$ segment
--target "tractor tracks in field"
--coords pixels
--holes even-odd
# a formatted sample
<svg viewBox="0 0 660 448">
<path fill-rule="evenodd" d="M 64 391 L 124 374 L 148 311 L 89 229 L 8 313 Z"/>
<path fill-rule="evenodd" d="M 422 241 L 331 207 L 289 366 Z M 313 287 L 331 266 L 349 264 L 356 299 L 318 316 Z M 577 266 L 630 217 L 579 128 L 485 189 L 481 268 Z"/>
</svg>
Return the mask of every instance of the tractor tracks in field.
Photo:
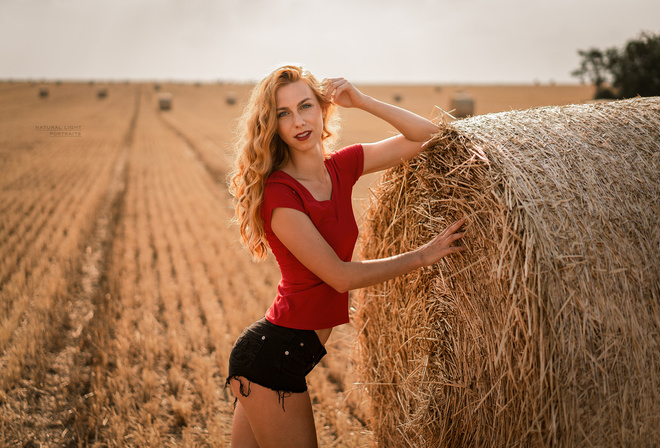
<svg viewBox="0 0 660 448">
<path fill-rule="evenodd" d="M 162 123 L 178 137 L 185 144 L 185 148 L 203 168 L 219 186 L 224 186 L 228 172 L 224 169 L 214 166 L 205 159 L 204 153 L 188 134 L 181 127 L 176 125 L 159 113 L 158 117 Z"/>
<path fill-rule="evenodd" d="M 32 387 L 33 391 L 40 394 L 39 408 L 30 413 L 34 419 L 30 446 L 72 446 L 85 445 L 95 427 L 89 420 L 88 402 L 94 395 L 92 384 L 92 365 L 103 347 L 97 345 L 97 337 L 102 337 L 103 328 L 98 328 L 98 321 L 108 322 L 108 316 L 101 315 L 108 307 L 107 302 L 111 301 L 108 274 L 112 256 L 113 242 L 121 219 L 128 179 L 128 157 L 133 145 L 134 135 L 140 110 L 141 90 L 136 90 L 135 103 L 131 120 L 121 142 L 121 149 L 115 161 L 112 176 L 104 197 L 99 205 L 90 238 L 85 243 L 85 250 L 80 271 L 71 281 L 69 301 L 66 305 L 66 324 L 60 335 L 59 351 L 49 353 L 48 368 L 41 388 Z"/>
<path fill-rule="evenodd" d="M 128 154 L 132 147 L 137 120 L 140 108 L 140 91 L 137 90 L 133 114 L 127 130 L 122 140 L 122 148 L 115 163 L 111 180 L 103 200 L 96 215 L 96 220 L 92 237 L 86 246 L 86 251 L 82 269 L 82 275 L 78 280 L 81 291 L 72 303 L 69 315 L 70 322 L 75 326 L 72 335 L 77 339 L 94 314 L 94 307 L 93 298 L 100 293 L 101 282 L 106 273 L 117 226 L 120 220 L 128 178 Z"/>
</svg>

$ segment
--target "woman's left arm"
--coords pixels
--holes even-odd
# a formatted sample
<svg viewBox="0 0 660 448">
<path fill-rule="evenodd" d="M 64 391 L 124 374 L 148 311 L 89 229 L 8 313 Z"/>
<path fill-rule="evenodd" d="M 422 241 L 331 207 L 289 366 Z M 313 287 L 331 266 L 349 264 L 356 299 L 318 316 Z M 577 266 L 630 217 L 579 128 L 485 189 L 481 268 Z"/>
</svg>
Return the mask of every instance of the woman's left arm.
<svg viewBox="0 0 660 448">
<path fill-rule="evenodd" d="M 342 78 L 333 78 L 328 92 L 332 97 L 334 103 L 343 107 L 353 107 L 361 109 L 387 122 L 402 134 L 375 143 L 363 144 L 364 152 L 364 174 L 375 172 L 392 167 L 419 154 L 425 147 L 425 143 L 440 129 L 434 123 L 416 114 L 396 106 L 375 99 L 362 93 L 349 82 Z"/>
</svg>

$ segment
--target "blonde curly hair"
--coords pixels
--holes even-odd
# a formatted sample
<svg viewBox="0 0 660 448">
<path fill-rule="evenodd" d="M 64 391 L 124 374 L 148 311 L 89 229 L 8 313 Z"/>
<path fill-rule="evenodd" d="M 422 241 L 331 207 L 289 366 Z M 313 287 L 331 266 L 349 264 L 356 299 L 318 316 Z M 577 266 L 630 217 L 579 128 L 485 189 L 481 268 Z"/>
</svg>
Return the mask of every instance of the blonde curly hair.
<svg viewBox="0 0 660 448">
<path fill-rule="evenodd" d="M 338 122 L 334 105 L 325 94 L 329 84 L 327 80 L 320 82 L 309 72 L 301 67 L 288 65 L 273 71 L 254 87 L 249 101 L 239 121 L 236 145 L 236 154 L 234 167 L 230 176 L 229 191 L 233 195 L 236 214 L 235 219 L 239 225 L 242 242 L 256 260 L 262 260 L 266 258 L 269 246 L 265 234 L 265 229 L 260 213 L 260 207 L 263 200 L 265 180 L 274 171 L 282 167 L 289 159 L 288 147 L 277 133 L 276 92 L 279 87 L 300 81 L 305 82 L 311 89 L 323 110 L 323 126 L 322 139 L 325 157 L 329 157 L 329 151 L 335 142 L 338 130 Z"/>
</svg>

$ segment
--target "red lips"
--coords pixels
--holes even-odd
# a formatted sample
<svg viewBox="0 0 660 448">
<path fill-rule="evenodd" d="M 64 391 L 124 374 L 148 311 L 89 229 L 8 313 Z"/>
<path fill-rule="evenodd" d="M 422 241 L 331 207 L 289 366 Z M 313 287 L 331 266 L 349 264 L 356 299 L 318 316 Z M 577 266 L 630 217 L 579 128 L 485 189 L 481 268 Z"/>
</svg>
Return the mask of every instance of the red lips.
<svg viewBox="0 0 660 448">
<path fill-rule="evenodd" d="M 311 131 L 305 131 L 294 136 L 297 140 L 302 141 L 307 140 L 311 134 Z"/>
</svg>

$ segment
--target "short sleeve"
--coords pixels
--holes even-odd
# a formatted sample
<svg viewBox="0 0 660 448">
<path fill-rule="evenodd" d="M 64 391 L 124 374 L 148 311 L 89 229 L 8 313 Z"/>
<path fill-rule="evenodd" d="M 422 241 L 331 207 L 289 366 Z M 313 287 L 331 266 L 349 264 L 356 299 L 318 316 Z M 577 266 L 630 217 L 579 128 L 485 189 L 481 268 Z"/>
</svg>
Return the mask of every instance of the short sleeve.
<svg viewBox="0 0 660 448">
<path fill-rule="evenodd" d="M 297 192 L 290 186 L 284 183 L 274 181 L 265 183 L 264 197 L 261 208 L 261 215 L 267 229 L 270 229 L 271 218 L 273 210 L 278 207 L 291 208 L 306 213 L 305 207 L 301 198 Z"/>
<path fill-rule="evenodd" d="M 341 175 L 342 178 L 350 182 L 351 185 L 354 185 L 363 173 L 364 163 L 364 154 L 362 144 L 355 144 L 341 149 L 332 154 L 332 159 Z"/>
</svg>

